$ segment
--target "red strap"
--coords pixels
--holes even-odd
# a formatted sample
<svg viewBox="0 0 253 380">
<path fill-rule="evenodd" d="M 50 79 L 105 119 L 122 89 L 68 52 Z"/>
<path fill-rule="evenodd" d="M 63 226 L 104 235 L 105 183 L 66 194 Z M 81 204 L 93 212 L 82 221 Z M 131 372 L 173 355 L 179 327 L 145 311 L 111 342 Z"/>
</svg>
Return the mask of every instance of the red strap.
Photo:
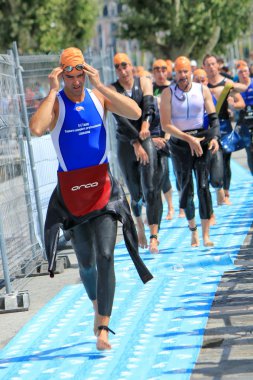
<svg viewBox="0 0 253 380">
<path fill-rule="evenodd" d="M 58 172 L 58 177 L 61 193 L 66 207 L 74 216 L 82 216 L 96 210 L 99 210 L 105 207 L 109 201 L 111 192 L 111 183 L 108 171 L 108 163 L 103 164 L 91 167 L 64 172 Z"/>
</svg>

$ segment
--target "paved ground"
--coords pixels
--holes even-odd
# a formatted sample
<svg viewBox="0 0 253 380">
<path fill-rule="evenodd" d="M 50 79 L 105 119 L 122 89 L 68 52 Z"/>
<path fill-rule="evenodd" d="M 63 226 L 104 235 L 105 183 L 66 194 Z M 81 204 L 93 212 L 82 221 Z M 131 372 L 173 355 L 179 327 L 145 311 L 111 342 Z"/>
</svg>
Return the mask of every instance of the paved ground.
<svg viewBox="0 0 253 380">
<path fill-rule="evenodd" d="M 253 230 L 250 230 L 248 235 L 241 249 L 237 262 L 241 269 L 236 272 L 225 273 L 217 290 L 215 299 L 213 303 L 205 333 L 203 345 L 197 362 L 191 377 L 192 380 L 199 379 L 243 379 L 241 380 L 253 379 L 253 305 L 252 300 L 253 280 L 252 273 L 253 261 L 251 257 L 253 249 Z M 78 271 L 76 269 L 76 261 L 73 252 L 69 248 L 69 257 L 72 265 L 61 274 L 56 276 L 52 281 L 46 276 L 41 276 L 30 278 L 25 288 L 29 293 L 31 301 L 29 310 L 25 312 L 4 314 L 0 315 L 1 332 L 0 337 L 0 348 L 4 347 L 6 344 L 33 315 L 40 309 L 65 286 L 69 284 L 79 283 Z M 237 161 L 246 167 L 245 153 L 241 151 L 233 155 Z"/>
<path fill-rule="evenodd" d="M 239 271 L 225 272 L 219 285 L 211 310 L 205 332 L 202 348 L 190 380 L 219 379 L 225 379 L 230 380 L 234 379 L 249 380 L 253 380 L 253 273 L 253 228 L 251 228 L 235 263 L 241 268 Z M 245 157 L 244 151 L 239 151 L 233 155 L 242 166 L 247 167 Z"/>
</svg>

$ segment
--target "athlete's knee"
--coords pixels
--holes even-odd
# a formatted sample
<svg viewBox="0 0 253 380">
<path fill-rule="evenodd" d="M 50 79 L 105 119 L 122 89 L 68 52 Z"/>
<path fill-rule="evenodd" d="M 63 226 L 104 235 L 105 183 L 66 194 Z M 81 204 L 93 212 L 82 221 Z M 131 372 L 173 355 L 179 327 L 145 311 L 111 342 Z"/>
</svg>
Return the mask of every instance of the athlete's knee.
<svg viewBox="0 0 253 380">
<path fill-rule="evenodd" d="M 108 262 L 113 262 L 113 249 L 108 247 L 107 249 L 105 248 L 99 252 L 98 256 L 98 260 L 106 260 Z"/>
<path fill-rule="evenodd" d="M 148 205 L 154 205 L 155 201 L 156 203 L 157 196 L 156 191 L 153 189 L 149 189 L 145 194 L 145 200 Z"/>
<path fill-rule="evenodd" d="M 131 199 L 131 208 L 133 213 L 135 217 L 140 217 L 142 213 L 142 199 L 138 201 Z"/>
</svg>

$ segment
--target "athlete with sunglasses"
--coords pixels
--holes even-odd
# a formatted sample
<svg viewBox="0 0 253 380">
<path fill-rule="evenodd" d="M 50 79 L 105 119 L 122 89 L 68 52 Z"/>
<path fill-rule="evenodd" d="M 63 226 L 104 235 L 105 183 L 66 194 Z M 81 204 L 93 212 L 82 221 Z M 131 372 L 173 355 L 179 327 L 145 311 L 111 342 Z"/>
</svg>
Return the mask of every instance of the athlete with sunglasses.
<svg viewBox="0 0 253 380">
<path fill-rule="evenodd" d="M 170 81 L 167 79 L 168 73 L 167 69 L 167 65 L 165 61 L 161 59 L 158 59 L 153 62 L 153 90 L 155 106 L 155 116 L 151 124 L 150 129 L 152 138 L 158 154 L 158 161 L 160 169 L 161 175 L 161 188 L 168 207 L 168 212 L 166 218 L 168 220 L 172 220 L 174 213 L 174 209 L 172 199 L 172 187 L 170 179 L 169 166 L 168 161 L 169 153 L 169 149 L 168 145 L 169 135 L 165 135 L 165 134 L 161 128 L 160 121 L 160 114 L 159 110 L 160 106 L 160 99 L 162 91 L 170 85 Z"/>
<path fill-rule="evenodd" d="M 217 140 L 219 133 L 219 124 L 215 109 L 209 89 L 201 84 L 192 82 L 191 62 L 185 57 L 178 57 L 175 62 L 176 83 L 163 91 L 161 98 L 160 117 L 163 130 L 171 134 L 170 143 L 171 155 L 180 191 L 180 207 L 184 208 L 189 228 L 192 234 L 191 241 L 191 246 L 195 247 L 199 245 L 199 238 L 195 218 L 194 191 L 193 185 L 192 170 L 195 173 L 199 203 L 199 210 L 202 228 L 203 246 L 211 247 L 214 245 L 209 236 L 209 222 L 212 212 L 212 203 L 208 178 L 209 174 L 207 169 L 208 165 L 208 150 L 212 150 L 213 153 L 217 152 L 219 146 Z M 210 128 L 206 130 L 203 128 L 204 114 L 205 109 L 209 116 Z"/>
<path fill-rule="evenodd" d="M 106 131 L 105 122 L 106 111 L 110 111 L 125 117 L 136 119 L 140 117 L 141 111 L 136 102 L 110 89 L 101 83 L 98 71 L 84 61 L 82 52 L 76 48 L 68 48 L 63 51 L 60 58 L 60 65 L 49 74 L 50 89 L 49 93 L 31 119 L 30 128 L 34 135 L 41 136 L 49 129 L 59 162 L 58 175 L 58 184 L 52 195 L 48 208 L 45 226 L 45 246 L 48 259 L 50 276 L 54 276 L 57 241 L 60 227 L 69 231 L 72 244 L 78 260 L 80 276 L 89 297 L 93 304 L 94 310 L 94 332 L 97 337 L 97 350 L 104 350 L 112 348 L 108 340 L 109 324 L 115 291 L 114 250 L 117 233 L 117 222 L 121 221 L 123 225 L 123 232 L 128 250 L 144 283 L 150 280 L 152 276 L 143 263 L 138 253 L 138 239 L 128 204 L 123 191 L 111 174 L 108 165 Z M 85 88 L 85 79 L 86 75 L 95 89 L 91 90 Z M 60 78 L 64 83 L 64 88 L 60 91 Z"/>
<path fill-rule="evenodd" d="M 218 112 L 218 116 L 220 125 L 221 139 L 221 148 L 223 159 L 223 179 L 224 199 L 223 204 L 229 205 L 231 204 L 229 192 L 232 174 L 231 171 L 231 152 L 227 152 L 223 146 L 222 138 L 228 135 L 232 132 L 232 126 L 230 118 L 230 107 L 239 110 L 244 108 L 245 104 L 240 93 L 246 90 L 246 86 L 243 84 L 234 82 L 220 74 L 217 57 L 211 54 L 207 54 L 203 59 L 203 67 L 207 73 L 208 81 L 208 86 L 211 92 L 220 106 Z"/>
<path fill-rule="evenodd" d="M 157 153 L 151 137 L 149 128 L 154 116 L 154 105 L 152 83 L 150 79 L 144 76 L 136 77 L 133 74 L 133 69 L 131 61 L 127 55 L 123 53 L 117 53 L 114 57 L 114 64 L 118 80 L 111 84 L 110 88 L 126 97 L 134 100 L 142 110 L 142 116 L 137 120 L 133 120 L 115 115 L 117 123 L 117 147 L 119 164 L 131 197 L 131 208 L 136 220 L 139 243 L 140 247 L 144 248 L 148 247 L 144 229 L 144 223 L 142 217 L 142 208 L 143 200 L 145 201 L 147 221 L 150 229 L 150 234 L 149 249 L 151 253 L 158 253 L 158 232 L 161 216 L 162 204 L 161 193 L 158 187 Z"/>
</svg>

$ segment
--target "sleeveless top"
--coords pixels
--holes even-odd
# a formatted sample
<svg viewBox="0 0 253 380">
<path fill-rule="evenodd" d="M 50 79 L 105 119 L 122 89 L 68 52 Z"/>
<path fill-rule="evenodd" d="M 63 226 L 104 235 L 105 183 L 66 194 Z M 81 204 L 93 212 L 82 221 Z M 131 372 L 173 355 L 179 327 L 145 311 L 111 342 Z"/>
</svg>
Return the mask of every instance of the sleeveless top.
<svg viewBox="0 0 253 380">
<path fill-rule="evenodd" d="M 219 119 L 222 119 L 229 120 L 228 105 L 227 99 L 226 98 L 222 105 L 220 111 L 218 115 Z M 208 88 L 224 87 L 226 83 L 227 79 L 228 78 L 224 78 L 218 83 L 214 85 L 208 83 Z"/>
<path fill-rule="evenodd" d="M 106 133 L 104 122 L 104 110 L 99 100 L 89 89 L 85 89 L 85 97 L 83 102 L 77 103 L 72 102 L 65 94 L 63 89 L 57 94 L 59 103 L 59 116 L 55 128 L 51 131 L 51 136 L 59 163 L 58 171 L 69 171 L 99 165 L 108 162 L 107 154 Z"/>
<path fill-rule="evenodd" d="M 253 106 L 253 79 L 251 79 L 250 85 L 248 87 L 246 91 L 241 93 L 241 95 L 243 98 L 246 106 Z"/>
<path fill-rule="evenodd" d="M 143 108 L 143 94 L 140 83 L 140 78 L 138 77 L 134 77 L 134 82 L 133 84 L 131 96 L 129 96 L 126 90 L 121 85 L 118 80 L 111 85 L 115 87 L 116 91 L 124 95 L 129 97 L 135 101 L 142 110 Z M 129 139 L 126 135 L 126 130 L 123 126 L 124 119 L 131 123 L 138 132 L 140 131 L 142 122 L 142 117 L 141 117 L 137 120 L 132 120 L 113 114 L 116 120 L 117 124 L 116 136 L 119 140 L 124 141 L 129 141 Z"/>
<path fill-rule="evenodd" d="M 202 85 L 198 83 L 192 82 L 192 87 L 187 93 L 179 89 L 177 84 L 170 85 L 171 93 L 171 118 L 172 124 L 182 131 L 185 131 L 203 128 L 204 112 L 204 101 Z"/>
</svg>

